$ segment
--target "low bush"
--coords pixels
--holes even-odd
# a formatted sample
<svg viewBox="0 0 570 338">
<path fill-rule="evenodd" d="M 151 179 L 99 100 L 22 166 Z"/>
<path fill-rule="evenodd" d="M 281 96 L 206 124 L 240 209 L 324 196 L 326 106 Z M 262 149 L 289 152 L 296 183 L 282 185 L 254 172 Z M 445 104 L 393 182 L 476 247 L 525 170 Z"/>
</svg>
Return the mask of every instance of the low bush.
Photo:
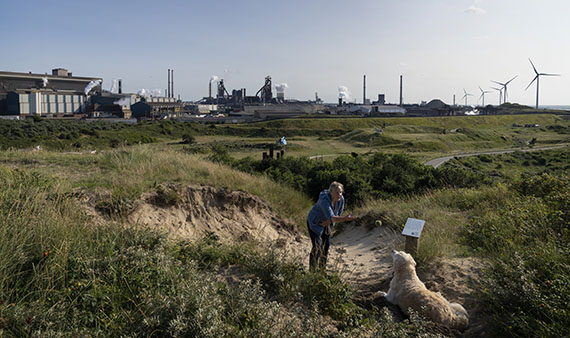
<svg viewBox="0 0 570 338">
<path fill-rule="evenodd" d="M 465 227 L 463 235 L 464 242 L 491 259 L 494 263 L 482 285 L 480 292 L 487 313 L 494 317 L 493 325 L 498 335 L 515 337 L 532 336 L 557 337 L 566 335 L 570 326 L 570 313 L 567 308 L 570 303 L 570 218 L 570 178 L 566 176 L 555 176 L 544 174 L 515 182 L 512 186 L 519 194 L 506 203 L 504 208 L 495 210 L 474 219 Z"/>
<path fill-rule="evenodd" d="M 231 165 L 240 170 L 251 173 L 261 173 L 267 175 L 277 182 L 284 183 L 298 190 L 302 191 L 313 198 L 317 198 L 320 191 L 327 188 L 332 181 L 339 181 L 345 185 L 344 195 L 352 205 L 360 205 L 372 198 L 399 196 L 421 193 L 431 189 L 445 187 L 473 187 L 487 182 L 486 178 L 473 172 L 458 168 L 435 169 L 420 163 L 411 157 L 401 154 L 390 155 L 381 153 L 377 153 L 367 158 L 362 156 L 355 157 L 346 155 L 340 156 L 331 162 L 326 162 L 301 158 L 288 158 L 274 159 L 268 158 L 258 161 L 248 158 L 233 160 L 218 152 L 211 155 L 211 159 Z"/>
<path fill-rule="evenodd" d="M 9 336 L 144 336 L 150 334 L 160 336 L 242 337 L 261 336 L 323 336 L 328 331 L 323 325 L 307 325 L 307 321 L 322 322 L 322 318 L 308 308 L 303 311 L 291 311 L 286 317 L 283 306 L 267 297 L 267 292 L 284 284 L 294 284 L 287 275 L 278 274 L 292 266 L 267 256 L 234 252 L 251 266 L 257 267 L 259 278 L 247 278 L 230 284 L 214 271 L 204 269 L 200 262 L 207 260 L 205 253 L 218 246 L 220 252 L 225 251 L 210 238 L 201 243 L 192 259 L 186 259 L 183 255 L 187 252 L 161 234 L 145 230 L 135 230 L 116 225 L 91 225 L 88 217 L 84 216 L 71 197 L 56 182 L 34 174 L 0 168 L 0 182 L 3 188 L 0 194 L 0 271 L 0 333 Z"/>
</svg>

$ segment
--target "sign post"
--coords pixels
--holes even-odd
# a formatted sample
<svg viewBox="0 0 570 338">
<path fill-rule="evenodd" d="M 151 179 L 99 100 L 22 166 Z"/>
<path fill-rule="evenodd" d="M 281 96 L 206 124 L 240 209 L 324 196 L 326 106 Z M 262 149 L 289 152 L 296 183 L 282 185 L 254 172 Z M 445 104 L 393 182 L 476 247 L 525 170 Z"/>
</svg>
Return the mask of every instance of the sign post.
<svg viewBox="0 0 570 338">
<path fill-rule="evenodd" d="M 406 237 L 405 246 L 405 251 L 414 256 L 416 255 L 419 249 L 419 239 L 425 223 L 425 221 L 413 218 L 408 218 L 402 233 Z"/>
</svg>

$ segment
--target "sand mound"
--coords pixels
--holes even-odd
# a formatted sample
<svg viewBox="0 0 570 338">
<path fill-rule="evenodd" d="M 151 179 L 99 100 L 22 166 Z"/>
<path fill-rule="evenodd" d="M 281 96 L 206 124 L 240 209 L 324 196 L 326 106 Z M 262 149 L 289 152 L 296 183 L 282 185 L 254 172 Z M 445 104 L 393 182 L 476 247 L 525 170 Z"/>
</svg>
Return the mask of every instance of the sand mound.
<svg viewBox="0 0 570 338">
<path fill-rule="evenodd" d="M 300 259 L 308 269 L 308 256 L 310 249 L 310 240 L 307 234 L 299 230 L 293 222 L 281 218 L 274 213 L 269 203 L 258 197 L 242 191 L 233 191 L 208 186 L 164 184 L 144 194 L 135 202 L 127 218 L 127 222 L 133 226 L 142 226 L 167 232 L 173 238 L 191 240 L 199 239 L 208 233 L 213 233 L 223 241 L 253 241 L 261 244 L 282 248 L 292 256 Z M 363 301 L 382 306 L 388 305 L 376 296 L 379 290 L 387 290 L 392 274 L 392 262 L 391 251 L 404 249 L 404 237 L 390 226 L 375 226 L 374 221 L 380 215 L 366 215 L 353 222 L 345 223 L 335 229 L 331 244 L 328 267 L 339 272 L 341 278 L 353 286 L 357 297 Z M 473 258 L 458 258 L 438 262 L 418 271 L 418 275 L 430 290 L 442 292 L 447 299 L 464 304 L 474 322 L 465 336 L 476 335 L 482 331 L 481 323 L 477 315 L 477 304 L 472 292 L 474 282 L 481 274 L 484 264 Z M 97 197 L 92 196 L 83 200 L 90 214 L 102 220 L 104 212 L 93 207 L 97 202 Z"/>
<path fill-rule="evenodd" d="M 242 191 L 231 191 L 221 188 L 206 186 L 161 185 L 156 189 L 144 194 L 128 218 L 129 223 L 164 231 L 173 237 L 194 240 L 202 237 L 208 233 L 214 233 L 223 241 L 253 241 L 298 251 L 293 249 L 307 244 L 303 235 L 298 232 L 294 223 L 281 218 L 274 213 L 269 203 L 258 197 Z"/>
<path fill-rule="evenodd" d="M 390 227 L 386 226 L 374 227 L 373 225 L 360 222 L 353 222 L 343 226 L 341 230 L 332 238 L 331 262 L 340 273 L 342 278 L 357 287 L 358 291 L 365 292 L 369 291 L 372 292 L 378 291 L 383 281 L 389 278 L 392 265 L 391 251 L 401 246 L 403 242 L 403 238 L 397 231 Z"/>
</svg>

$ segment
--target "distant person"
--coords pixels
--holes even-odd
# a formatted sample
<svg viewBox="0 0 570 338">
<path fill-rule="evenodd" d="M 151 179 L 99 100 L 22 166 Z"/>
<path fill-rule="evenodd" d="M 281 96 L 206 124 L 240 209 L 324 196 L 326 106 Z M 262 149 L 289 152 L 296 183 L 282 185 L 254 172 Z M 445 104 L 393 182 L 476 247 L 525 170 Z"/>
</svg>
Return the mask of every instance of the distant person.
<svg viewBox="0 0 570 338">
<path fill-rule="evenodd" d="M 336 181 L 331 183 L 328 190 L 323 190 L 320 194 L 317 203 L 313 206 L 308 215 L 307 220 L 308 229 L 312 244 L 309 260 L 310 260 L 310 271 L 314 271 L 324 269 L 326 265 L 330 242 L 331 228 L 337 223 L 356 219 L 356 217 L 349 215 L 345 216 L 341 216 L 345 206 L 345 200 L 343 196 L 344 189 L 342 184 Z"/>
</svg>

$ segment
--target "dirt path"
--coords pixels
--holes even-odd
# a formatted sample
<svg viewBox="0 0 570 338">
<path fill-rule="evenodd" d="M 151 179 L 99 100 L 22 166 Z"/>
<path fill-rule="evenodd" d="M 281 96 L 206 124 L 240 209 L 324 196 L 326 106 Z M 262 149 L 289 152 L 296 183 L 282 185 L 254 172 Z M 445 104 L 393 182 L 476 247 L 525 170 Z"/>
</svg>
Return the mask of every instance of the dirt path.
<svg viewBox="0 0 570 338">
<path fill-rule="evenodd" d="M 522 148 L 507 150 L 494 151 L 490 151 L 474 153 L 469 153 L 459 154 L 451 156 L 447 156 L 433 159 L 424 163 L 425 165 L 429 165 L 435 168 L 439 167 L 439 166 L 448 161 L 454 158 L 467 157 L 488 154 L 496 154 L 511 153 L 517 151 L 526 152 L 546 150 L 556 149 L 561 148 L 568 147 L 568 145 L 558 145 L 560 146 L 555 146 L 536 148 Z"/>
</svg>

